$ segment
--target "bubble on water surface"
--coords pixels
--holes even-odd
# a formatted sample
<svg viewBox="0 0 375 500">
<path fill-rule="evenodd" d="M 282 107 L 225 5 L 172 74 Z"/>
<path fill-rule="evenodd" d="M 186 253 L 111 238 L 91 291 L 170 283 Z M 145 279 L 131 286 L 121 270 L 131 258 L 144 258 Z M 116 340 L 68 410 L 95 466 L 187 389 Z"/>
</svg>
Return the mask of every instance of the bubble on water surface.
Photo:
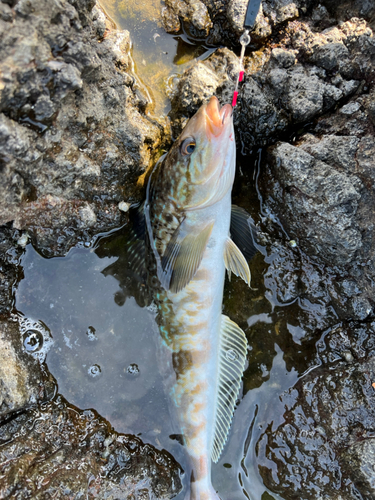
<svg viewBox="0 0 375 500">
<path fill-rule="evenodd" d="M 147 310 L 152 313 L 157 313 L 158 309 L 157 305 L 153 302 L 148 306 L 147 305 Z"/>
<path fill-rule="evenodd" d="M 129 374 L 134 375 L 138 375 L 140 372 L 140 370 L 137 364 L 131 364 L 127 367 L 126 372 Z"/>
<path fill-rule="evenodd" d="M 96 334 L 96 330 L 93 326 L 89 326 L 87 329 L 86 334 L 88 338 L 88 340 L 93 341 L 97 340 Z"/>
<path fill-rule="evenodd" d="M 22 343 L 26 352 L 41 362 L 44 362 L 47 354 L 53 344 L 53 340 L 50 332 L 47 326 L 43 322 L 34 320 L 30 318 L 26 318 L 18 314 L 17 319 L 19 323 Z"/>
<path fill-rule="evenodd" d="M 101 373 L 101 369 L 99 365 L 95 364 L 91 366 L 90 366 L 88 370 L 88 374 L 93 377 L 96 377 L 100 375 Z"/>
<path fill-rule="evenodd" d="M 23 336 L 23 343 L 24 347 L 27 352 L 32 353 L 40 350 L 43 346 L 43 336 L 40 331 L 34 330 L 27 330 Z"/>
</svg>

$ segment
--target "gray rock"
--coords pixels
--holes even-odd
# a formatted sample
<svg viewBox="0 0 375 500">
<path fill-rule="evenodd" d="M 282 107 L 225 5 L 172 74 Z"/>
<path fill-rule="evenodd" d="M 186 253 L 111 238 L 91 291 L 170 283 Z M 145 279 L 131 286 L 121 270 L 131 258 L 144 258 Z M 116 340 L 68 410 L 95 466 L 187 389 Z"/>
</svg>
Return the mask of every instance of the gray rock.
<svg viewBox="0 0 375 500">
<path fill-rule="evenodd" d="M 111 427 L 109 423 L 92 410 L 83 411 L 69 405 L 60 395 L 55 400 L 40 407 L 17 416 L 0 427 L 0 462 L 2 466 L 2 478 L 0 486 L 0 495 L 4 498 L 20 499 L 27 497 L 42 499 L 49 497 L 62 498 L 68 495 L 73 498 L 91 497 L 124 499 L 129 498 L 155 498 L 166 500 L 176 495 L 181 488 L 180 474 L 181 470 L 172 457 L 166 452 L 157 450 L 134 436 L 117 434 Z"/>
<path fill-rule="evenodd" d="M 212 26 L 212 22 L 207 9 L 205 2 L 198 0 L 166 0 L 165 5 L 162 11 L 162 17 L 165 29 L 169 32 L 175 32 L 181 29 L 180 20 L 185 24 L 192 36 L 207 37 Z"/>
<path fill-rule="evenodd" d="M 55 385 L 45 366 L 41 365 L 40 362 L 28 353 L 24 345 L 31 330 L 25 329 L 24 334 L 16 317 L 12 319 L 0 321 L 0 349 L 2 361 L 0 367 L 0 421 L 10 414 L 35 405 L 36 403 L 50 399 L 53 395 L 55 391 Z"/>
<path fill-rule="evenodd" d="M 290 389 L 281 396 L 285 411 L 281 422 L 266 429 L 257 444 L 259 462 L 263 464 L 259 469 L 266 486 L 282 495 L 292 499 L 331 499 L 358 498 L 360 493 L 366 498 L 373 498 L 375 490 L 373 462 L 374 445 L 372 436 L 375 392 L 371 384 L 375 378 L 374 363 L 371 357 L 375 354 L 373 337 L 374 331 L 374 324 L 361 327 L 353 323 L 346 328 L 338 327 L 328 330 L 318 345 L 316 365 Z M 268 467 L 269 460 L 278 466 L 271 472 Z"/>
<path fill-rule="evenodd" d="M 356 161 L 355 159 L 358 148 L 359 140 L 357 137 L 341 136 L 336 136 L 332 135 L 322 137 L 320 140 L 311 134 L 304 136 L 301 146 L 302 149 L 312 155 L 315 159 L 323 161 L 334 167 L 344 171 L 354 173 L 356 169 Z"/>
<path fill-rule="evenodd" d="M 22 238 L 26 236 L 26 234 L 6 226 L 1 228 L 0 229 L 0 316 L 8 316 L 14 306 L 14 292 L 21 278 L 20 260 L 24 250 L 24 248 L 17 243 Z"/>
<path fill-rule="evenodd" d="M 328 71 L 332 71 L 338 69 L 341 64 L 343 59 L 347 59 L 349 55 L 349 51 L 346 46 L 342 43 L 327 43 L 318 47 L 311 58 L 311 61 Z"/>
<path fill-rule="evenodd" d="M 296 124 L 304 124 L 332 109 L 357 90 L 361 79 L 369 78 L 373 68 L 373 39 L 371 30 L 366 23 L 358 19 L 344 23 L 339 27 L 332 27 L 322 33 L 314 32 L 306 23 L 294 21 L 288 25 L 284 39 L 279 39 L 277 48 L 265 46 L 261 51 L 251 52 L 245 60 L 245 80 L 241 86 L 235 116 L 235 125 L 243 153 L 248 153 L 256 146 L 268 144 L 286 131 L 295 128 Z M 175 135 L 179 132 L 182 126 L 203 100 L 213 94 L 217 95 L 222 103 L 231 102 L 238 71 L 238 59 L 229 49 L 220 49 L 206 61 L 197 63 L 180 77 L 173 99 L 172 125 Z M 194 83 L 199 82 L 199 88 Z"/>
<path fill-rule="evenodd" d="M 375 454 L 375 446 L 374 439 L 369 438 L 351 445 L 346 452 L 344 460 L 347 462 L 347 466 L 352 470 L 352 474 L 355 479 L 355 482 L 358 486 L 358 490 L 367 498 L 371 498 L 373 496 L 375 489 L 375 476 L 374 472 Z"/>
<path fill-rule="evenodd" d="M 222 0 L 211 1 L 207 0 L 169 0 L 165 3 L 167 7 L 163 14 L 164 29 L 172 33 L 182 28 L 178 19 L 183 19 L 184 27 L 193 34 L 197 33 L 197 29 L 206 31 L 205 35 L 208 36 L 208 42 L 212 44 L 229 45 L 239 45 L 239 37 L 244 30 L 244 20 L 248 2 L 244 0 L 230 0 L 229 2 Z M 309 0 L 297 0 L 293 2 L 289 0 L 263 0 L 252 31 L 252 39 L 257 43 L 262 43 L 285 22 L 300 17 L 311 3 Z M 207 8 L 197 7 L 197 4 L 203 4 Z"/>
<path fill-rule="evenodd" d="M 290 218 L 286 224 L 292 235 L 298 236 L 299 240 L 322 259 L 329 262 L 333 261 L 338 265 L 344 265 L 351 261 L 356 251 L 362 247 L 361 235 L 354 221 L 362 185 L 359 179 L 353 176 L 349 177 L 333 169 L 324 162 L 315 160 L 313 156 L 298 148 L 285 143 L 281 143 L 271 149 L 269 159 L 273 173 L 277 175 L 282 191 L 275 200 L 290 212 Z"/>
<path fill-rule="evenodd" d="M 131 66 L 129 56 L 131 43 L 128 32 L 114 30 L 97 8 L 92 11 L 94 2 L 63 2 L 51 4 L 43 0 L 37 0 L 30 6 L 28 2 L 18 2 L 10 22 L 1 22 L 0 70 L 2 77 L 0 88 L 0 160 L 2 181 L 0 185 L 0 224 L 11 222 L 19 229 L 27 229 L 33 242 L 45 256 L 62 255 L 77 241 L 90 239 L 95 232 L 106 230 L 121 224 L 122 217 L 117 205 L 123 198 L 123 186 L 128 185 L 127 196 L 132 197 L 137 176 L 146 169 L 161 139 L 160 128 L 143 114 L 145 102 L 138 97 L 133 78 L 127 72 Z M 112 167 L 108 168 L 106 160 L 109 152 L 112 156 Z"/>
<path fill-rule="evenodd" d="M 295 54 L 291 51 L 278 48 L 274 48 L 271 53 L 273 58 L 277 61 L 278 65 L 282 67 L 283 68 L 288 68 L 292 66 L 296 63 L 296 59 Z"/>
</svg>

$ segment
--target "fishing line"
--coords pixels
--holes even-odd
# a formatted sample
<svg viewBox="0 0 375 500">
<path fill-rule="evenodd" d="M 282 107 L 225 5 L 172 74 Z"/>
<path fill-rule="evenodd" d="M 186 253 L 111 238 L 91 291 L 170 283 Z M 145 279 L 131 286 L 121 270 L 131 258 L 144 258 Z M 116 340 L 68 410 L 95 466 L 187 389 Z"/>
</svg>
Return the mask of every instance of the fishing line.
<svg viewBox="0 0 375 500">
<path fill-rule="evenodd" d="M 240 62 L 240 68 L 235 87 L 233 95 L 232 104 L 232 108 L 236 107 L 238 97 L 239 91 L 238 92 L 239 83 L 243 81 L 244 75 L 244 69 L 243 62 L 246 48 L 249 44 L 251 40 L 250 32 L 254 27 L 256 18 L 258 14 L 261 2 L 261 0 L 250 0 L 247 7 L 244 24 L 245 32 L 240 36 L 241 51 L 239 60 Z"/>
</svg>

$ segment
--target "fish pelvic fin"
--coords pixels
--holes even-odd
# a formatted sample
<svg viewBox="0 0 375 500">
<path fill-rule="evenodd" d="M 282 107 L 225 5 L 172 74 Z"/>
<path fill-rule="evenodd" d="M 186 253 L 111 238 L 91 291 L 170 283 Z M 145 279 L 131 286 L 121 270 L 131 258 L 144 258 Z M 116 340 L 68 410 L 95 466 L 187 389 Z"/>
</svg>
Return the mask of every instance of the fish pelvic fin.
<svg viewBox="0 0 375 500">
<path fill-rule="evenodd" d="M 245 258 L 239 249 L 233 241 L 228 237 L 225 243 L 224 252 L 224 262 L 230 279 L 231 273 L 232 271 L 236 276 L 240 276 L 249 286 L 250 284 L 251 276 L 249 267 L 247 262 Z"/>
<path fill-rule="evenodd" d="M 211 454 L 212 460 L 216 463 L 219 459 L 227 439 L 233 415 L 235 404 L 239 391 L 246 360 L 247 346 L 247 341 L 243 330 L 235 323 L 226 316 L 222 314 L 219 341 L 219 379 L 216 410 L 215 413 L 215 430 Z"/>
</svg>

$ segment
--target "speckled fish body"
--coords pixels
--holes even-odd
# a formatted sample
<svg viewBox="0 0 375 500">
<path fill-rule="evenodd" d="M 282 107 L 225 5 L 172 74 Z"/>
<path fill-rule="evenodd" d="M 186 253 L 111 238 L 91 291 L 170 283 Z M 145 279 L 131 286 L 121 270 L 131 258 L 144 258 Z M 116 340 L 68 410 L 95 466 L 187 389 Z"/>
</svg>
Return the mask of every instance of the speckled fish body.
<svg viewBox="0 0 375 500">
<path fill-rule="evenodd" d="M 225 444 L 246 356 L 246 339 L 238 326 L 222 314 L 222 307 L 225 267 L 249 280 L 248 267 L 237 247 L 229 238 L 231 214 L 231 192 L 235 171 L 235 146 L 231 106 L 226 104 L 221 110 L 215 97 L 205 104 L 190 121 L 169 153 L 157 167 L 149 180 L 145 210 L 147 230 L 157 269 L 156 301 L 158 306 L 158 322 L 163 344 L 168 348 L 175 375 L 170 394 L 176 408 L 178 420 L 192 467 L 190 500 L 209 500 L 219 499 L 211 484 L 211 460 L 217 461 Z M 241 261 L 237 268 L 232 258 L 233 254 Z"/>
</svg>

